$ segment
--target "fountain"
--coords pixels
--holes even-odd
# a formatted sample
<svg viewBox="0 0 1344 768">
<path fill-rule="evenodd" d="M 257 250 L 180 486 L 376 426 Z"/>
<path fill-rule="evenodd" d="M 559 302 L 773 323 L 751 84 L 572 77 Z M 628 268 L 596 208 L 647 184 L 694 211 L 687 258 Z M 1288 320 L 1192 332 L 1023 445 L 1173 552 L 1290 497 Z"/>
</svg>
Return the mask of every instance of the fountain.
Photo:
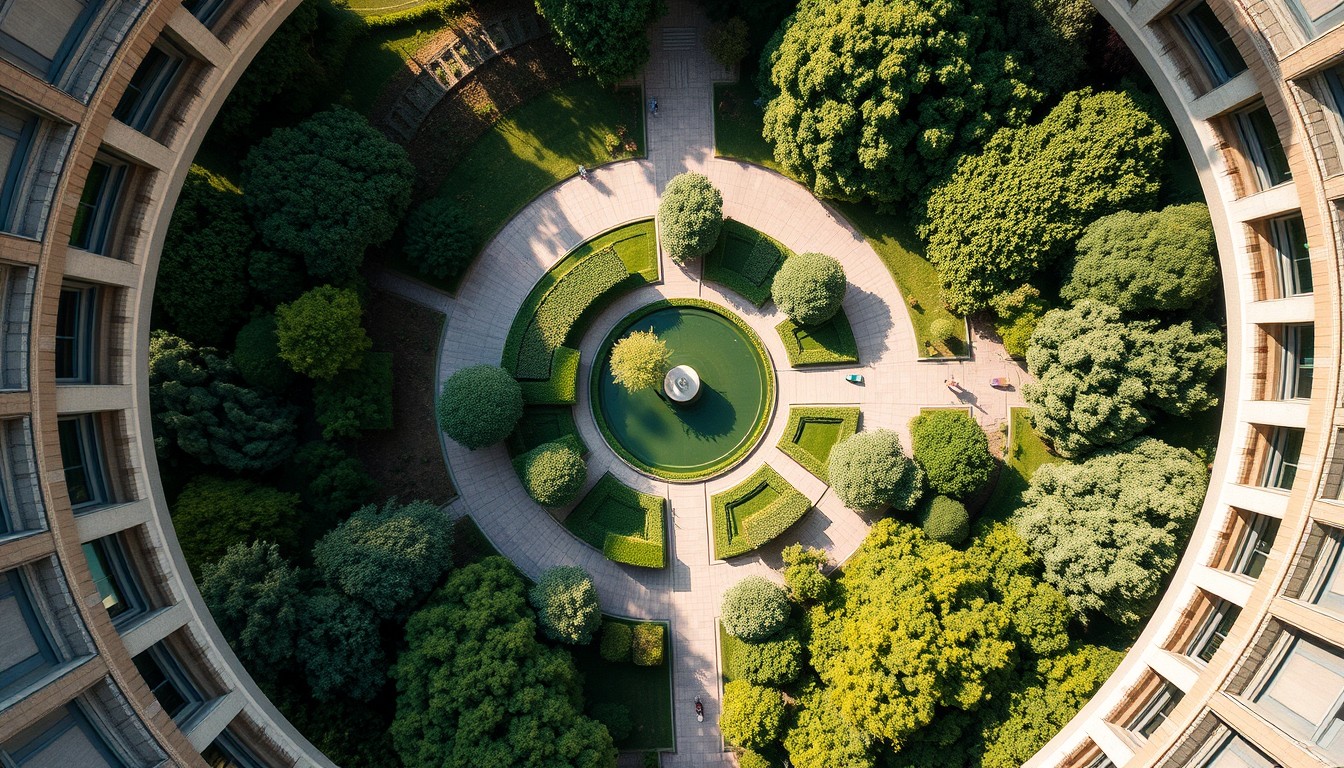
<svg viewBox="0 0 1344 768">
<path fill-rule="evenodd" d="M 700 378 L 695 369 L 685 364 L 672 367 L 665 376 L 663 386 L 666 397 L 679 404 L 688 404 L 694 401 L 700 393 Z"/>
</svg>

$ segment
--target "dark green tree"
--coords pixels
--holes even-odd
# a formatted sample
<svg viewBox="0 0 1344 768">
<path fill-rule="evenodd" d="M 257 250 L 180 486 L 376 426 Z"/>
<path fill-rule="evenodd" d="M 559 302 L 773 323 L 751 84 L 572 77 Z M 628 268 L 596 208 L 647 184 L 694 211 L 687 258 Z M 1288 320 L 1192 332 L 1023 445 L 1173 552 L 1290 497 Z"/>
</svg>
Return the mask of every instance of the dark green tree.
<svg viewBox="0 0 1344 768">
<path fill-rule="evenodd" d="M 280 356 L 275 317 L 271 313 L 254 317 L 237 334 L 232 360 L 242 377 L 249 385 L 275 393 L 284 393 L 294 381 L 294 372 Z"/>
<path fill-rule="evenodd" d="M 498 442 L 511 434 L 523 414 L 523 401 L 521 387 L 507 372 L 497 366 L 478 365 L 458 370 L 446 381 L 437 403 L 437 416 L 440 429 L 452 439 L 472 451 Z"/>
<path fill-rule="evenodd" d="M 660 0 L 536 0 L 536 8 L 545 18 L 556 36 L 573 57 L 575 64 L 593 74 L 601 83 L 612 84 L 637 73 L 647 61 L 649 53 L 646 27 L 666 9 Z"/>
<path fill-rule="evenodd" d="M 314 389 L 315 418 L 322 427 L 324 439 L 355 438 L 365 431 L 386 430 L 393 428 L 393 354 L 386 352 L 366 352 L 360 365 L 353 369 L 340 372 L 330 380 L 316 382 Z"/>
<path fill-rule="evenodd" d="M 327 587 L 307 595 L 297 647 L 297 658 L 302 662 L 308 683 L 315 698 L 324 701 L 347 697 L 362 701 L 372 699 L 386 682 L 388 665 L 380 643 L 377 618 L 364 604 L 346 598 Z"/>
<path fill-rule="evenodd" d="M 251 286 L 259 295 L 266 306 L 273 306 L 291 301 L 301 295 L 308 285 L 308 278 L 301 258 L 284 253 L 269 251 L 254 251 L 251 255 L 248 266 L 248 279 Z"/>
<path fill-rule="evenodd" d="M 309 291 L 290 303 L 281 305 L 276 309 L 276 333 L 280 356 L 297 372 L 317 380 L 330 380 L 342 371 L 358 368 L 372 344 L 362 324 L 363 308 L 357 293 L 351 289 L 338 289 L 328 284 Z"/>
<path fill-rule="evenodd" d="M 302 495 L 304 502 L 316 512 L 320 520 L 332 522 L 346 518 L 357 509 L 372 501 L 379 491 L 379 485 L 368 473 L 360 461 L 332 443 L 317 441 L 301 446 L 293 456 L 293 465 L 297 478 L 303 485 Z"/>
<path fill-rule="evenodd" d="M 276 543 L 283 547 L 292 547 L 297 541 L 296 532 L 301 520 L 298 496 L 242 479 L 226 479 L 200 474 L 193 478 L 182 490 L 172 506 L 171 513 L 179 544 L 188 563 L 198 572 L 206 564 L 218 559 L 234 544 L 245 544 L 259 539 Z"/>
<path fill-rule="evenodd" d="M 583 568 L 576 566 L 557 566 L 546 570 L 528 595 L 537 615 L 538 622 L 548 638 L 569 644 L 585 645 L 591 642 L 594 633 L 601 625 L 602 617 L 597 594 L 592 578 Z"/>
<path fill-rule="evenodd" d="M 935 493 L 965 499 L 975 494 L 989 481 L 994 469 L 994 459 L 990 452 L 987 437 L 977 422 L 965 410 L 943 409 L 924 410 L 910 422 L 914 458 L 924 470 L 928 486 Z"/>
<path fill-rule="evenodd" d="M 834 446 L 829 457 L 828 478 L 837 495 L 846 506 L 859 510 L 875 510 L 887 507 L 900 511 L 912 509 L 919 498 L 923 488 L 923 470 L 903 453 L 898 434 L 891 430 L 876 430 L 857 433 Z"/>
<path fill-rule="evenodd" d="M 214 620 L 234 650 L 253 675 L 263 678 L 276 675 L 293 661 L 303 599 L 300 573 L 283 557 L 275 543 L 255 542 L 249 545 L 235 543 L 218 562 L 204 565 L 200 592 Z"/>
<path fill-rule="evenodd" d="M 443 280 L 452 279 L 464 272 L 476 255 L 476 243 L 469 226 L 469 222 L 458 203 L 446 197 L 435 197 L 424 202 L 411 211 L 406 222 L 404 252 L 407 259 L 422 276 Z"/>
</svg>

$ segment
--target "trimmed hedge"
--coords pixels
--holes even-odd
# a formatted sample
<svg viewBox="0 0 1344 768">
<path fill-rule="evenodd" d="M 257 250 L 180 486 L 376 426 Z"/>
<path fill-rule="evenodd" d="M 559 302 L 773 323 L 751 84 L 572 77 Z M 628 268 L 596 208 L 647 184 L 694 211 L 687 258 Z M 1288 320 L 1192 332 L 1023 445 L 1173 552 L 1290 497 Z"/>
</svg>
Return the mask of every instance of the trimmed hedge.
<svg viewBox="0 0 1344 768">
<path fill-rule="evenodd" d="M 426 0 L 423 3 L 412 8 L 383 14 L 372 15 L 364 17 L 364 25 L 371 29 L 407 25 L 436 14 L 441 16 L 445 21 L 455 18 L 468 9 L 468 4 L 461 0 Z"/>
<path fill-rule="evenodd" d="M 777 447 L 815 476 L 824 481 L 828 479 L 828 462 L 831 447 L 858 432 L 861 410 L 856 407 L 790 407 L 789 418 Z M 808 437 L 807 432 L 808 425 L 817 425 L 818 434 Z"/>
<path fill-rule="evenodd" d="M 520 381 L 525 405 L 574 405 L 577 401 L 577 386 L 580 357 L 580 350 L 562 346 L 554 351 L 550 367 L 550 378 L 543 381 Z"/>
<path fill-rule="evenodd" d="M 583 459 L 583 451 L 571 441 L 562 439 L 539 446 L 513 460 L 515 468 L 529 496 L 540 505 L 553 508 L 562 507 L 574 501 L 587 481 L 587 467 Z"/>
<path fill-rule="evenodd" d="M 661 246 L 677 264 L 705 255 L 713 249 L 719 240 L 724 220 L 722 194 L 705 175 L 693 172 L 684 172 L 670 180 L 664 189 L 657 215 Z"/>
<path fill-rule="evenodd" d="M 576 537 L 601 550 L 607 558 L 613 561 L 642 567 L 661 568 L 666 564 L 665 539 L 665 501 L 663 497 L 640 492 L 626 486 L 610 474 L 605 474 L 565 519 L 564 524 Z"/>
<path fill-rule="evenodd" d="M 544 295 L 518 343 L 515 359 L 509 357 L 510 351 L 506 343 L 505 360 L 513 362 L 515 377 L 529 379 L 545 379 L 551 375 L 550 367 L 554 351 L 568 342 L 575 329 L 581 326 L 595 308 L 606 305 L 602 300 L 609 292 L 622 286 L 630 279 L 630 273 L 613 246 L 608 246 L 588 256 L 563 275 Z"/>
<path fill-rule="evenodd" d="M 712 497 L 715 533 L 715 558 L 724 559 L 749 552 L 774 539 L 799 520 L 812 506 L 811 501 L 791 485 L 775 470 L 768 465 L 762 465 L 757 471 L 737 485 Z"/>
<path fill-rule="evenodd" d="M 748 576 L 725 591 L 721 605 L 721 623 L 729 634 L 748 643 L 758 643 L 767 640 L 778 633 L 788 624 L 792 609 L 787 593 L 782 587 L 761 576 Z"/>
<path fill-rule="evenodd" d="M 803 326 L 787 318 L 776 326 L 791 366 L 796 368 L 808 366 L 854 364 L 859 362 L 857 343 L 847 316 L 842 308 L 826 322 L 810 326 Z"/>
<path fill-rule="evenodd" d="M 662 623 L 646 622 L 637 624 L 633 628 L 631 660 L 637 666 L 661 666 L 665 661 L 666 628 Z"/>
<path fill-rule="evenodd" d="M 601 626 L 601 634 L 599 648 L 600 655 L 603 660 L 614 663 L 626 662 L 630 661 L 632 650 L 633 634 L 631 626 L 623 622 L 604 619 Z"/>
<path fill-rule="evenodd" d="M 758 307 L 770 300 L 773 277 L 785 260 L 793 255 L 791 251 L 774 239 L 740 222 L 727 219 L 715 248 L 706 256 L 704 264 L 704 279 L 715 282 L 737 293 Z"/>
</svg>

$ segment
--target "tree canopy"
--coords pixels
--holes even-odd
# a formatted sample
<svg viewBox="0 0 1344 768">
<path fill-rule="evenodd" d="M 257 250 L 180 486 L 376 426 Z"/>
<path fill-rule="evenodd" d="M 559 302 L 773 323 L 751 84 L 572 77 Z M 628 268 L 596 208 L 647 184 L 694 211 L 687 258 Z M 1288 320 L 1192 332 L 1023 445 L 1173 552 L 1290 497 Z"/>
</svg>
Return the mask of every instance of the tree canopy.
<svg viewBox="0 0 1344 768">
<path fill-rule="evenodd" d="M 987 483 L 994 469 L 994 459 L 990 452 L 987 437 L 977 422 L 965 410 L 943 409 L 924 410 L 910 422 L 913 457 L 924 470 L 928 486 L 933 492 L 964 499 L 976 493 Z"/>
<path fill-rule="evenodd" d="M 832 487 L 840 499 L 851 509 L 874 510 L 889 506 L 896 510 L 910 510 L 918 500 L 923 490 L 924 471 L 904 454 L 897 433 L 891 430 L 876 430 L 857 433 L 834 446 L 829 457 L 828 476 Z"/>
<path fill-rule="evenodd" d="M 827 322 L 840 311 L 848 283 L 843 268 L 837 260 L 825 254 L 804 252 L 787 258 L 774 276 L 771 291 L 771 295 L 778 306 L 789 318 L 802 325 L 812 325 Z"/>
<path fill-rule="evenodd" d="M 199 570 L 204 564 L 218 560 L 233 544 L 245 544 L 260 539 L 288 546 L 296 544 L 296 531 L 300 524 L 299 496 L 257 484 L 247 479 L 228 479 L 198 474 L 183 488 L 172 506 L 171 514 L 183 554 L 192 567 Z"/>
<path fill-rule="evenodd" d="M 537 619 L 547 637 L 569 644 L 587 645 L 601 624 L 601 614 L 596 590 L 591 577 L 583 568 L 576 566 L 557 566 L 547 570 L 529 593 L 530 600 L 537 613 Z"/>
<path fill-rule="evenodd" d="M 299 572 L 283 557 L 275 544 L 264 542 L 233 545 L 218 562 L 205 564 L 200 585 L 201 594 L 215 621 L 235 652 L 254 675 L 265 677 L 275 675 L 293 658 L 303 602 Z"/>
<path fill-rule="evenodd" d="M 783 742 L 791 763 L 798 768 L 874 768 L 876 764 L 876 739 L 844 719 L 829 689 L 813 683 L 806 688 L 798 700 L 798 710 L 786 734 Z"/>
<path fill-rule="evenodd" d="M 723 225 L 722 194 L 705 175 L 686 171 L 670 180 L 664 190 L 657 214 L 661 245 L 678 264 L 704 255 L 716 246 Z"/>
<path fill-rule="evenodd" d="M 297 644 L 297 658 L 303 665 L 307 680 L 315 698 L 324 701 L 347 697 L 362 701 L 370 700 L 386 682 L 387 663 L 381 646 L 377 617 L 362 603 L 350 600 L 327 587 L 306 596 L 301 630 Z"/>
<path fill-rule="evenodd" d="M 462 369 L 452 374 L 446 382 L 437 402 L 437 417 L 440 428 L 452 439 L 467 448 L 473 450 L 499 442 L 511 433 L 523 414 L 523 399 L 521 385 L 500 367 L 483 364 Z"/>
<path fill-rule="evenodd" d="M 719 724 L 725 741 L 736 746 L 757 749 L 768 746 L 777 740 L 782 731 L 785 712 L 783 699 L 779 690 L 756 685 L 744 680 L 735 680 L 725 684 Z"/>
<path fill-rule="evenodd" d="M 781 630 L 790 618 L 791 606 L 783 589 L 762 576 L 747 576 L 724 592 L 721 609 L 721 621 L 726 631 L 738 638 L 750 642 L 763 641 Z"/>
<path fill-rule="evenodd" d="M 651 330 L 635 330 L 617 342 L 611 349 L 610 364 L 613 380 L 630 392 L 661 387 L 669 367 L 670 352 L 665 341 L 660 338 Z"/>
<path fill-rule="evenodd" d="M 311 290 L 289 303 L 276 308 L 276 336 L 280 356 L 297 372 L 317 380 L 331 380 L 342 371 L 358 368 L 372 344 L 362 324 L 363 309 L 358 294 L 353 290 L 324 285 Z"/>
<path fill-rule="evenodd" d="M 410 212 L 406 220 L 404 252 L 408 260 L 422 276 L 440 279 L 454 278 L 467 268 L 476 254 L 476 242 L 470 230 L 470 222 L 458 202 L 446 197 L 435 197 L 424 202 Z"/>
<path fill-rule="evenodd" d="M 638 72 L 648 60 L 649 50 L 645 27 L 666 10 L 661 0 L 536 0 L 536 8 L 546 19 L 555 35 L 571 54 L 576 65 L 590 72 L 602 83 L 612 84 Z"/>
</svg>

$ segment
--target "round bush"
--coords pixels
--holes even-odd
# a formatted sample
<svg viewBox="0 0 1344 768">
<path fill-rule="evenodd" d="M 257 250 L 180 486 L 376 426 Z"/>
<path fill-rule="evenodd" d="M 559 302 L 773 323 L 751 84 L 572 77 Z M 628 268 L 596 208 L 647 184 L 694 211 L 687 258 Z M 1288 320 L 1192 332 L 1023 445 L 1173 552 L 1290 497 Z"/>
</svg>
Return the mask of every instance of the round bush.
<svg viewBox="0 0 1344 768">
<path fill-rule="evenodd" d="M 593 706 L 592 717 L 604 725 L 614 741 L 620 741 L 628 737 L 633 732 L 633 725 L 629 710 L 626 706 L 612 702 L 602 702 Z"/>
<path fill-rule="evenodd" d="M 969 515 L 964 504 L 946 496 L 940 495 L 933 498 L 928 504 L 922 519 L 922 526 L 925 533 L 930 539 L 953 545 L 961 544 L 969 534 Z"/>
<path fill-rule="evenodd" d="M 407 260 L 424 276 L 439 279 L 451 278 L 462 272 L 471 262 L 475 254 L 475 244 L 469 229 L 469 222 L 456 203 L 447 198 L 437 197 L 425 202 L 411 212 L 406 225 L 404 251 Z"/>
<path fill-rule="evenodd" d="M 803 325 L 813 325 L 829 321 L 841 308 L 848 281 L 839 262 L 832 257 L 819 253 L 801 253 L 786 259 L 774 277 L 772 288 L 772 297 L 780 309 L 794 321 Z"/>
<path fill-rule="evenodd" d="M 931 322 L 930 329 L 930 333 L 934 340 L 946 345 L 959 340 L 956 323 L 950 319 L 944 318 L 940 318 Z"/>
<path fill-rule="evenodd" d="M 437 415 L 439 426 L 449 437 L 465 447 L 474 450 L 501 441 L 512 432 L 523 412 L 523 400 L 521 386 L 502 368 L 483 364 L 459 370 L 451 376 L 445 384 L 437 404 Z"/>
<path fill-rule="evenodd" d="M 761 576 L 748 576 L 725 592 L 721 608 L 721 620 L 727 632 L 747 642 L 758 642 L 767 639 L 783 628 L 789 618 L 791 607 L 786 594 L 782 588 Z"/>
<path fill-rule="evenodd" d="M 993 472 L 995 461 L 990 451 L 987 437 L 976 421 L 964 410 L 936 409 L 923 412 L 910 421 L 913 456 L 922 468 L 929 487 L 935 493 L 965 499 L 975 494 L 988 482 Z"/>
<path fill-rule="evenodd" d="M 745 644 L 733 657 L 730 666 L 731 677 L 745 680 L 758 685 L 781 687 L 796 680 L 800 673 L 803 648 L 796 634 L 790 633 L 782 637 L 757 643 Z"/>
<path fill-rule="evenodd" d="M 566 441 L 555 441 L 537 447 L 523 456 L 520 461 L 522 482 L 530 497 L 544 507 L 561 507 L 575 500 L 583 488 L 587 475 L 587 467 L 581 455 Z"/>
<path fill-rule="evenodd" d="M 857 433 L 836 445 L 831 452 L 828 469 L 830 483 L 843 503 L 855 510 L 876 510 L 888 506 L 897 510 L 910 510 L 918 500 L 922 491 L 923 471 L 903 453 L 898 435 L 892 430 L 877 430 Z"/>
<path fill-rule="evenodd" d="M 613 380 L 630 392 L 662 386 L 669 367 L 670 351 L 665 341 L 650 330 L 644 331 L 636 330 L 618 341 L 612 348 L 610 355 L 610 364 Z"/>
<path fill-rule="evenodd" d="M 738 754 L 738 768 L 773 768 L 769 760 L 757 752 L 750 750 L 745 750 Z"/>
<path fill-rule="evenodd" d="M 539 624 L 549 638 L 571 644 L 583 645 L 591 642 L 592 636 L 601 623 L 601 614 L 596 591 L 590 575 L 582 568 L 577 566 L 557 566 L 546 571 L 529 594 L 530 601 L 537 612 Z"/>
<path fill-rule="evenodd" d="M 665 188 L 659 207 L 657 216 L 662 246 L 677 263 L 702 256 L 710 251 L 716 244 L 723 224 L 722 195 L 703 174 L 688 172 L 674 177 Z"/>
<path fill-rule="evenodd" d="M 262 315 L 248 322 L 239 332 L 236 338 L 233 361 L 243 379 L 250 385 L 263 388 L 275 393 L 280 393 L 286 390 L 294 380 L 295 373 L 280 356 L 275 317 L 271 315 Z"/>
<path fill-rule="evenodd" d="M 629 625 L 621 622 L 605 621 L 602 625 L 599 651 L 602 658 L 609 662 L 617 663 L 630 661 L 632 645 L 632 631 Z"/>
<path fill-rule="evenodd" d="M 725 684 L 724 689 L 720 727 L 724 739 L 731 744 L 756 750 L 767 746 L 779 739 L 784 717 L 784 706 L 782 696 L 778 690 L 754 685 L 744 680 L 736 680 Z"/>
<path fill-rule="evenodd" d="M 665 659 L 666 629 L 663 624 L 652 622 L 645 622 L 636 625 L 633 630 L 631 660 L 635 665 L 653 667 L 662 665 Z"/>
</svg>

